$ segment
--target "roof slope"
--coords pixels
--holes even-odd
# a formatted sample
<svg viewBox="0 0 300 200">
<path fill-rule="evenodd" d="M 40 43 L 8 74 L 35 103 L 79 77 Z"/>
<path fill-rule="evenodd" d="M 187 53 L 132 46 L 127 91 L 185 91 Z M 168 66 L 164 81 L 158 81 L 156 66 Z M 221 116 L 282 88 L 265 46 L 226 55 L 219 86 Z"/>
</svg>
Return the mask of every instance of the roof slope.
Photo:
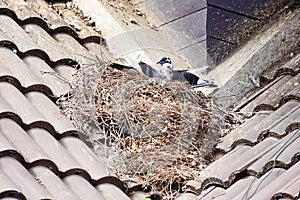
<svg viewBox="0 0 300 200">
<path fill-rule="evenodd" d="M 81 133 L 76 129 L 68 118 L 61 113 L 55 102 L 59 96 L 69 92 L 69 82 L 77 68 L 94 60 L 105 51 L 104 41 L 91 30 L 87 28 L 82 30 L 79 35 L 65 23 L 57 12 L 49 10 L 47 4 L 43 1 L 38 2 L 18 0 L 0 1 L 0 198 L 35 199 L 129 199 L 126 193 L 132 190 L 107 170 L 104 165 L 80 138 Z M 279 69 L 265 87 L 249 98 L 236 109 L 238 111 L 255 113 L 242 125 L 224 138 L 217 147 L 221 157 L 200 173 L 198 180 L 188 184 L 186 188 L 192 192 L 184 194 L 179 198 L 194 199 L 245 199 L 278 198 L 282 197 L 290 199 L 300 198 L 299 188 L 300 176 L 299 166 L 300 150 L 300 118 L 299 54 L 293 60 L 295 64 L 288 64 Z"/>
<path fill-rule="evenodd" d="M 300 89 L 299 85 L 300 81 L 300 53 L 275 72 L 272 78 L 268 79 L 267 84 L 235 109 L 236 111 L 253 114 L 239 127 L 223 138 L 216 148 L 221 157 L 208 166 L 205 170 L 201 171 L 197 181 L 190 182 L 188 188 L 193 194 L 185 194 L 180 198 L 197 199 L 276 199 L 281 198 L 292 199 L 296 199 L 300 197 L 300 164 L 299 160 L 300 150 Z"/>
<path fill-rule="evenodd" d="M 58 97 L 68 92 L 70 88 L 68 84 L 77 67 L 81 67 L 83 63 L 91 63 L 92 59 L 96 59 L 97 54 L 103 53 L 100 49 L 105 50 L 102 39 L 94 32 L 84 29 L 84 37 L 80 36 L 63 21 L 59 14 L 48 9 L 48 5 L 42 0 L 37 4 L 32 4 L 28 1 L 20 0 L 16 1 L 0 1 L 0 8 L 0 198 L 35 199 L 130 199 L 125 193 L 128 189 L 117 177 L 110 173 L 97 157 L 79 137 L 81 133 L 76 129 L 68 118 L 62 114 L 56 104 Z M 34 10 L 29 5 L 47 9 Z M 44 19 L 51 20 L 55 23 L 49 24 Z"/>
</svg>

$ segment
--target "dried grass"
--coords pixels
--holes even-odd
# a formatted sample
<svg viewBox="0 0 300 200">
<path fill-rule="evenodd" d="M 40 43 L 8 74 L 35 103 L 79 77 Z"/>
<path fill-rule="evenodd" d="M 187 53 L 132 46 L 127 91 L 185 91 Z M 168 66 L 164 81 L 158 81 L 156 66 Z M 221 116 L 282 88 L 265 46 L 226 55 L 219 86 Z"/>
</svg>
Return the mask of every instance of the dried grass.
<svg viewBox="0 0 300 200">
<path fill-rule="evenodd" d="M 96 151 L 101 158 L 121 179 L 142 183 L 146 186 L 151 186 L 153 191 L 165 194 L 171 198 L 181 191 L 187 180 L 194 179 L 208 162 L 213 159 L 212 150 L 222 132 L 230 126 L 226 121 L 227 113 L 215 105 L 210 98 L 205 97 L 202 93 L 193 91 L 190 87 L 181 82 L 149 78 L 137 73 L 127 73 L 111 68 L 108 63 L 95 63 L 91 65 L 83 66 L 78 72 L 72 85 L 72 91 L 67 101 L 67 105 L 70 116 L 76 126 L 83 131 L 93 144 Z"/>
</svg>

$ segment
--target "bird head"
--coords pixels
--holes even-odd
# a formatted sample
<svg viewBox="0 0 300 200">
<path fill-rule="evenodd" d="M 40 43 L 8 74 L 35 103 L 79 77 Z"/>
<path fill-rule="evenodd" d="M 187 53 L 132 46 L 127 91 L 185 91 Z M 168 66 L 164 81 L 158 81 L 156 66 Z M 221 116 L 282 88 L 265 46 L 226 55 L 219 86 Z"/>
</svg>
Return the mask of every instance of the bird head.
<svg viewBox="0 0 300 200">
<path fill-rule="evenodd" d="M 161 64 L 162 65 L 166 63 L 171 64 L 171 59 L 167 57 L 163 57 L 155 64 Z"/>
<path fill-rule="evenodd" d="M 173 70 L 173 65 L 172 67 L 171 59 L 167 57 L 163 57 L 155 64 L 159 64 L 163 67 L 167 67 L 169 70 Z"/>
</svg>

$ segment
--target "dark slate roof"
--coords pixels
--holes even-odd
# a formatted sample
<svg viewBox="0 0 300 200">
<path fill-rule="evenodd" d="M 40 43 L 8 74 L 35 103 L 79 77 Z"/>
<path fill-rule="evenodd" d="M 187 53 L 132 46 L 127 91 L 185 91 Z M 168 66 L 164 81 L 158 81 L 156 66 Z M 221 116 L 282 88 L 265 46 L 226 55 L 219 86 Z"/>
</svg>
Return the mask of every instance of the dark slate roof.
<svg viewBox="0 0 300 200">
<path fill-rule="evenodd" d="M 187 188 L 192 191 L 193 195 L 189 194 L 185 195 L 190 199 L 230 199 L 238 200 L 243 199 L 276 199 L 281 198 L 292 199 L 296 199 L 300 198 L 300 144 L 300 57 L 300 53 L 295 58 L 275 71 L 273 76 L 263 88 L 249 97 L 234 110 L 248 114 L 252 113 L 250 117 L 244 123 L 229 134 L 225 136 L 216 148 L 219 153 L 219 158 L 202 171 L 201 171 L 197 181 L 190 182 Z"/>
<path fill-rule="evenodd" d="M 130 199 L 126 194 L 129 190 L 125 184 L 114 175 L 107 170 L 105 166 L 79 137 L 80 132 L 76 129 L 67 117 L 63 115 L 55 103 L 59 96 L 65 94 L 69 91 L 68 81 L 72 80 L 72 75 L 81 64 L 91 62 L 90 58 L 96 59 L 95 55 L 100 53 L 100 49 L 105 49 L 101 38 L 92 32 L 84 37 L 80 36 L 63 22 L 59 15 L 48 10 L 46 19 L 53 19 L 56 23 L 51 26 L 43 19 L 22 0 L 15 1 L 0 1 L 0 8 L 0 198 L 35 199 L 62 199 L 66 200 L 85 199 Z M 48 7 L 44 0 L 32 5 Z"/>
</svg>

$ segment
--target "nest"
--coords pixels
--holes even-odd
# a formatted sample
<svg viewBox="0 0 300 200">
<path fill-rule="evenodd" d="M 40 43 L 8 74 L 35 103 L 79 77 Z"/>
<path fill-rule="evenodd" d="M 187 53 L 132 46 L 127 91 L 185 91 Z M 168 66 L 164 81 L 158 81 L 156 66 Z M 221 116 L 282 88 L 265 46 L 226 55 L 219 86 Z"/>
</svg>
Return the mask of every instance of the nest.
<svg viewBox="0 0 300 200">
<path fill-rule="evenodd" d="M 145 186 L 151 186 L 152 190 L 173 197 L 179 192 L 187 181 L 195 178 L 207 163 L 213 159 L 213 147 L 224 130 L 228 130 L 228 124 L 226 120 L 227 113 L 214 104 L 212 100 L 201 93 L 195 91 L 188 85 L 182 82 L 151 78 L 146 77 L 136 72 L 130 73 L 125 73 L 110 67 L 108 63 L 97 63 L 82 67 L 78 72 L 72 85 L 73 89 L 67 103 L 69 113 L 76 126 L 84 132 L 86 137 L 91 141 L 96 152 L 114 173 L 124 180 L 141 183 Z"/>
</svg>

